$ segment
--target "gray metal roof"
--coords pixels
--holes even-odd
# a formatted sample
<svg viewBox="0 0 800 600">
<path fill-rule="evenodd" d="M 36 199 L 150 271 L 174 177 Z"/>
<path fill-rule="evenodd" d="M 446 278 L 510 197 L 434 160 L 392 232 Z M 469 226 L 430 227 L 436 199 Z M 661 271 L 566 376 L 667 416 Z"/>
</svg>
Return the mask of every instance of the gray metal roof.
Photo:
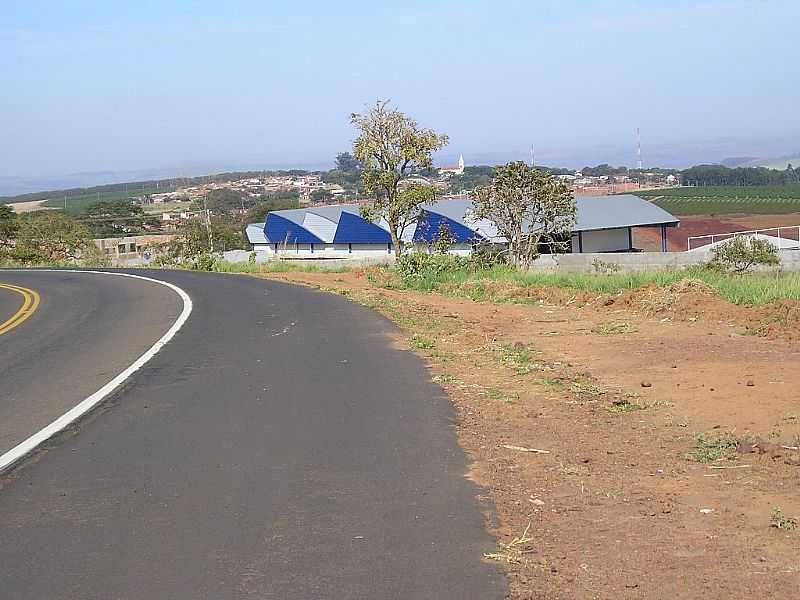
<svg viewBox="0 0 800 600">
<path fill-rule="evenodd" d="M 356 204 L 341 204 L 339 205 L 320 206 L 318 207 L 311 206 L 304 210 L 318 215 L 337 223 L 341 217 L 341 213 L 345 212 L 353 214 L 360 215 L 359 209 L 361 208 Z"/>
<path fill-rule="evenodd" d="M 577 221 L 573 228 L 574 232 L 642 226 L 664 225 L 675 226 L 679 225 L 679 219 L 651 202 L 633 195 L 616 195 L 614 196 L 588 196 L 576 197 L 577 211 Z"/>
<path fill-rule="evenodd" d="M 253 224 L 248 224 L 246 228 L 246 235 L 250 244 L 268 244 L 264 231 L 265 223 L 255 223 Z"/>
<path fill-rule="evenodd" d="M 652 203 L 634 195 L 617 195 L 613 196 L 576 196 L 576 224 L 572 227 L 573 232 L 645 226 L 665 225 L 674 226 L 679 225 L 679 219 Z M 434 204 L 424 206 L 424 208 L 446 216 L 475 229 L 476 224 L 467 216 L 472 207 L 471 201 L 467 199 L 446 199 Z"/>
<path fill-rule="evenodd" d="M 577 214 L 573 232 L 660 225 L 675 226 L 679 225 L 679 219 L 652 203 L 634 195 L 617 195 L 615 196 L 576 196 Z M 499 235 L 493 223 L 485 220 L 477 221 L 471 217 L 472 203 L 469 199 L 446 199 L 435 203 L 423 205 L 424 209 L 447 217 L 478 232 L 491 240 Z M 343 212 L 359 215 L 359 204 L 345 204 L 276 211 L 276 213 L 302 227 L 307 213 L 315 214 L 337 224 Z M 413 236 L 413 227 L 411 227 L 404 237 Z"/>
</svg>

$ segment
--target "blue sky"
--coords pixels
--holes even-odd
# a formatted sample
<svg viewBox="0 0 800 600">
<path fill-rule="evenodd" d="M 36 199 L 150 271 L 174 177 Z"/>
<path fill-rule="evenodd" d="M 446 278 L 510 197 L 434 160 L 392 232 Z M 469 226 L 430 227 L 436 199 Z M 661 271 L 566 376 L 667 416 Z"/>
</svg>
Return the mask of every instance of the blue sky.
<svg viewBox="0 0 800 600">
<path fill-rule="evenodd" d="M 530 144 L 535 142 L 538 162 L 573 166 L 601 162 L 634 164 L 634 129 L 641 126 L 646 163 L 683 164 L 735 155 L 766 156 L 800 151 L 800 55 L 797 44 L 800 1 L 675 0 L 667 1 L 418 1 L 396 2 L 255 1 L 131 2 L 11 0 L 4 2 L 0 24 L 0 127 L 5 142 L 0 177 L 151 169 L 184 170 L 287 166 L 324 166 L 355 137 L 347 116 L 378 98 L 388 98 L 425 125 L 449 134 L 452 142 L 439 158 L 445 162 L 463 151 L 468 164 L 528 157 Z"/>
</svg>

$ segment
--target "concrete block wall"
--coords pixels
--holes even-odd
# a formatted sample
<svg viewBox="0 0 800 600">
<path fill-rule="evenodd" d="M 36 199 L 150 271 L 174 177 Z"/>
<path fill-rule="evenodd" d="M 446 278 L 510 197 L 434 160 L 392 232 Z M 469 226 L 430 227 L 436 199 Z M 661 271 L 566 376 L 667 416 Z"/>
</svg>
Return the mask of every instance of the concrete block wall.
<svg viewBox="0 0 800 600">
<path fill-rule="evenodd" d="M 634 272 L 684 269 L 705 264 L 712 258 L 711 252 L 694 251 L 696 252 L 680 252 L 594 253 L 542 255 L 530 266 L 530 271 L 541 272 L 596 273 L 620 272 L 627 273 Z M 800 250 L 778 250 L 781 263 L 780 270 L 790 272 L 800 271 Z"/>
<path fill-rule="evenodd" d="M 705 264 L 712 258 L 711 252 L 685 252 L 592 253 L 545 255 L 540 256 L 529 269 L 533 272 L 599 273 L 620 272 L 624 273 L 648 271 L 678 270 Z M 381 265 L 392 265 L 396 261 L 393 254 L 374 253 L 368 256 L 357 255 L 346 258 L 300 257 L 293 259 L 290 254 L 277 258 L 272 253 L 256 252 L 256 262 L 260 264 L 275 260 L 304 265 L 316 265 L 322 268 L 334 268 L 347 267 L 358 268 Z M 800 250 L 779 250 L 781 265 L 778 270 L 789 272 L 800 272 Z M 224 252 L 222 259 L 230 262 L 249 262 L 251 252 L 241 250 Z"/>
</svg>

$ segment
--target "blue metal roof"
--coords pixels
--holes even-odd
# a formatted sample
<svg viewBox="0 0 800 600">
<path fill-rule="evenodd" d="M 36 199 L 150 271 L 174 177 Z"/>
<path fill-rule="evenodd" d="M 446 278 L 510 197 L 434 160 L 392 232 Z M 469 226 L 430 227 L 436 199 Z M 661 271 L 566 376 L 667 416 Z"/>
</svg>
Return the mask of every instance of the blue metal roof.
<svg viewBox="0 0 800 600">
<path fill-rule="evenodd" d="M 387 243 L 391 242 L 391 237 L 388 231 L 364 219 L 359 215 L 344 211 L 340 213 L 338 224 L 334 238 L 334 243 L 349 243 L 372 244 Z"/>
<path fill-rule="evenodd" d="M 285 210 L 269 213 L 264 228 L 265 234 L 270 243 L 306 244 L 310 243 L 321 244 L 326 243 L 302 224 L 309 213 L 318 215 L 337 225 L 333 238 L 333 243 L 381 244 L 390 242 L 390 234 L 384 228 L 360 217 L 358 204 L 314 208 Z M 577 211 L 577 221 L 572 228 L 572 232 L 658 225 L 676 226 L 680 223 L 677 218 L 652 203 L 632 195 L 576 197 Z M 458 243 L 469 243 L 485 238 L 493 238 L 498 235 L 494 224 L 488 221 L 476 221 L 471 218 L 472 204 L 469 199 L 447 199 L 436 203 L 423 205 L 423 215 L 413 234 L 413 241 L 419 243 L 430 243 L 435 240 L 443 223 L 447 225 Z"/>
<path fill-rule="evenodd" d="M 423 210 L 414 233 L 413 241 L 419 243 L 432 243 L 438 238 L 440 230 L 443 225 L 447 227 L 454 239 L 455 243 L 461 244 L 474 242 L 482 238 L 477 232 L 458 222 L 444 215 L 427 210 Z"/>
<path fill-rule="evenodd" d="M 276 212 L 272 212 L 267 215 L 264 231 L 266 237 L 270 243 L 289 244 L 322 244 L 324 242 L 316 236 L 300 225 L 281 216 Z"/>
</svg>

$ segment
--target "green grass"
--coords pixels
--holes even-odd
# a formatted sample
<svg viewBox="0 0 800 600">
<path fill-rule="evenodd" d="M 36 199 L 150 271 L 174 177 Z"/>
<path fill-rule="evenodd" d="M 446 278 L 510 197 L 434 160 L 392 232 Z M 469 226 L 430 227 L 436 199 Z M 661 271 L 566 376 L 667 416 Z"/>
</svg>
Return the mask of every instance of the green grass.
<svg viewBox="0 0 800 600">
<path fill-rule="evenodd" d="M 520 398 L 520 394 L 515 392 L 507 393 L 497 388 L 491 387 L 483 390 L 482 395 L 492 400 L 499 400 L 510 405 L 516 403 Z"/>
<path fill-rule="evenodd" d="M 438 291 L 452 295 L 466 296 L 478 301 L 501 301 L 505 298 L 499 294 L 494 284 L 503 283 L 521 287 L 559 287 L 592 294 L 612 294 L 653 284 L 660 287 L 665 287 L 687 278 L 699 279 L 711 286 L 720 297 L 734 304 L 747 305 L 760 305 L 783 299 L 800 300 L 800 273 L 755 273 L 736 275 L 700 268 L 669 271 L 603 274 L 539 273 L 528 273 L 505 267 L 496 267 L 489 270 L 474 272 L 460 270 L 425 276 L 405 282 L 405 288 L 420 291 Z M 522 303 L 536 301 L 517 296 L 504 301 Z"/>
<path fill-rule="evenodd" d="M 287 273 L 291 272 L 302 273 L 342 273 L 351 271 L 351 267 L 343 266 L 326 266 L 323 264 L 299 264 L 287 261 L 279 261 L 275 260 L 264 264 L 246 263 L 232 263 L 224 261 L 220 261 L 216 262 L 213 269 L 215 272 L 236 273 Z"/>
<path fill-rule="evenodd" d="M 744 214 L 783 214 L 800 212 L 800 185 L 788 185 L 784 186 L 746 186 L 683 187 L 654 190 L 644 190 L 637 192 L 638 196 L 653 200 L 656 205 L 676 215 Z"/>
<path fill-rule="evenodd" d="M 736 448 L 738 444 L 738 440 L 731 434 L 727 434 L 711 437 L 701 433 L 695 437 L 695 447 L 693 451 L 689 456 L 690 459 L 700 463 L 710 463 L 722 460 L 732 460 L 736 458 Z"/>
<path fill-rule="evenodd" d="M 174 191 L 175 188 L 163 186 L 157 187 L 132 187 L 127 190 L 101 191 L 99 195 L 95 192 L 89 192 L 82 194 L 67 194 L 66 214 L 80 214 L 89 206 L 99 200 L 102 201 L 123 200 L 141 196 L 145 194 L 149 194 L 164 193 Z M 43 206 L 64 209 L 64 195 L 58 196 L 55 194 L 44 202 Z M 188 207 L 190 203 L 183 203 L 181 207 Z"/>
<path fill-rule="evenodd" d="M 515 367 L 515 372 L 519 375 L 526 375 L 531 373 L 536 367 L 531 364 L 532 358 L 531 350 L 527 346 L 518 344 L 512 345 L 504 345 L 501 350 L 500 363 Z"/>
<path fill-rule="evenodd" d="M 435 342 L 418 334 L 413 334 L 410 340 L 410 344 L 412 348 L 420 350 L 430 350 L 435 348 Z"/>
</svg>

